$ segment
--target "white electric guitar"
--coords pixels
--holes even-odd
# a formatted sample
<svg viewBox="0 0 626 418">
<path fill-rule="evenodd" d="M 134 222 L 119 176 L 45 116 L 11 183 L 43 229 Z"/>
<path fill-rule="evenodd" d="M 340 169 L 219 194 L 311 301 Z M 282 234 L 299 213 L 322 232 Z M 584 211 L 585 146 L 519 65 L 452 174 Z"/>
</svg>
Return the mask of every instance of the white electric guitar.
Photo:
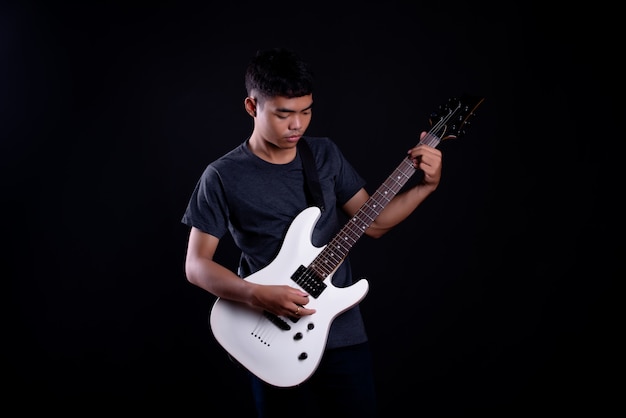
<svg viewBox="0 0 626 418">
<path fill-rule="evenodd" d="M 265 382 L 278 387 L 289 387 L 301 384 L 313 374 L 322 358 L 331 324 L 338 315 L 360 302 L 368 292 L 368 281 L 362 278 L 350 286 L 342 288 L 335 287 L 331 282 L 333 274 L 368 227 L 416 171 L 411 160 L 405 157 L 394 171 L 328 244 L 322 247 L 316 247 L 311 244 L 312 232 L 321 213 L 318 207 L 312 206 L 302 211 L 293 221 L 288 230 L 278 255 L 269 265 L 244 279 L 250 282 L 269 285 L 287 285 L 302 289 L 311 296 L 306 308 L 317 309 L 315 314 L 302 317 L 283 317 L 241 303 L 219 298 L 215 302 L 209 316 L 209 323 L 215 338 L 236 361 Z M 430 117 L 431 130 L 420 142 L 435 147 L 444 139 L 456 138 L 465 133 L 469 119 L 484 99 L 471 97 L 462 99 L 452 98 Z"/>
</svg>

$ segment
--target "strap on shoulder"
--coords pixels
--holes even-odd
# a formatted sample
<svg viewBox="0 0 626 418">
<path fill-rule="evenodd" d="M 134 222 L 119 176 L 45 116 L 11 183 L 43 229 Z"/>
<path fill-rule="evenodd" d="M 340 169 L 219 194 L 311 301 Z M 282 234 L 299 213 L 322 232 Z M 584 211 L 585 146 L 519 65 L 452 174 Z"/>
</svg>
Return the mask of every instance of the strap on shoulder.
<svg viewBox="0 0 626 418">
<path fill-rule="evenodd" d="M 307 186 L 305 189 L 309 203 L 318 206 L 323 211 L 325 210 L 323 196 L 312 151 L 304 138 L 301 138 L 298 142 L 298 147 L 303 165 L 305 178 Z"/>
</svg>

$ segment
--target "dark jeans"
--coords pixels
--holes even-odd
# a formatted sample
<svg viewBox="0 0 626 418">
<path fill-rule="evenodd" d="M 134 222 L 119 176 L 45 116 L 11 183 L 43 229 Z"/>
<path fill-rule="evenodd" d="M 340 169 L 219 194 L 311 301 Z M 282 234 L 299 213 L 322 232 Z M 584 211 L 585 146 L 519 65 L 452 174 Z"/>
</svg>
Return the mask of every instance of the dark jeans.
<svg viewBox="0 0 626 418">
<path fill-rule="evenodd" d="M 280 388 L 269 385 L 252 375 L 252 390 L 259 418 L 278 418 L 282 417 L 295 418 L 313 418 L 337 416 L 342 418 L 359 417 L 377 417 L 376 394 L 370 349 L 368 343 L 328 350 L 324 354 L 318 368 L 311 378 L 296 387 L 290 388 Z"/>
</svg>

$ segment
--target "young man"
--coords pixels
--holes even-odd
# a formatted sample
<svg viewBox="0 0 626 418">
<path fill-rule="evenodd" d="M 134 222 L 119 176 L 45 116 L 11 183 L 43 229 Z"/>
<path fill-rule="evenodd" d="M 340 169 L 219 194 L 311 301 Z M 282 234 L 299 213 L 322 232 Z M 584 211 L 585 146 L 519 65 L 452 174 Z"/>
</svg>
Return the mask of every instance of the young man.
<svg viewBox="0 0 626 418">
<path fill-rule="evenodd" d="M 185 268 L 188 281 L 220 298 L 238 302 L 283 318 L 315 316 L 317 310 L 306 307 L 314 296 L 295 286 L 270 282 L 261 284 L 242 279 L 269 265 L 279 254 L 286 233 L 295 217 L 309 206 L 299 141 L 306 141 L 313 155 L 323 195 L 324 207 L 312 233 L 311 243 L 317 247 L 327 244 L 343 226 L 339 210 L 352 217 L 369 198 L 364 181 L 329 138 L 304 137 L 311 120 L 313 104 L 313 78 L 309 65 L 290 50 L 276 48 L 259 52 L 252 59 L 245 73 L 247 96 L 244 101 L 245 110 L 254 120 L 252 134 L 231 151 L 209 164 L 196 185 L 182 220 L 190 229 Z M 376 416 L 376 396 L 368 341 L 358 303 L 333 319 L 320 363 L 311 377 L 301 384 L 288 388 L 276 387 L 251 374 L 255 402 L 260 417 Z M 439 185 L 442 166 L 442 153 L 433 147 L 419 145 L 408 151 L 408 157 L 423 174 L 418 184 L 395 196 L 365 230 L 367 236 L 378 238 L 410 215 Z M 221 239 L 229 232 L 242 253 L 237 273 L 213 261 Z M 347 257 L 332 275 L 332 284 L 338 287 L 350 286 L 352 282 L 350 263 Z"/>
</svg>

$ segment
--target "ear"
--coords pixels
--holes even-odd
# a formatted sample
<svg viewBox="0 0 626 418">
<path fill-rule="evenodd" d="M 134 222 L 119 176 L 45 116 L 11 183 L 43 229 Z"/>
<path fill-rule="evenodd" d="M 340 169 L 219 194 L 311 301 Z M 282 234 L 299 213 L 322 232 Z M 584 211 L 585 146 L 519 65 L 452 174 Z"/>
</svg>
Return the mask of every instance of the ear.
<svg viewBox="0 0 626 418">
<path fill-rule="evenodd" d="M 251 116 L 256 117 L 257 113 L 256 108 L 256 101 L 253 97 L 247 96 L 244 101 L 244 105 L 246 110 Z"/>
</svg>

